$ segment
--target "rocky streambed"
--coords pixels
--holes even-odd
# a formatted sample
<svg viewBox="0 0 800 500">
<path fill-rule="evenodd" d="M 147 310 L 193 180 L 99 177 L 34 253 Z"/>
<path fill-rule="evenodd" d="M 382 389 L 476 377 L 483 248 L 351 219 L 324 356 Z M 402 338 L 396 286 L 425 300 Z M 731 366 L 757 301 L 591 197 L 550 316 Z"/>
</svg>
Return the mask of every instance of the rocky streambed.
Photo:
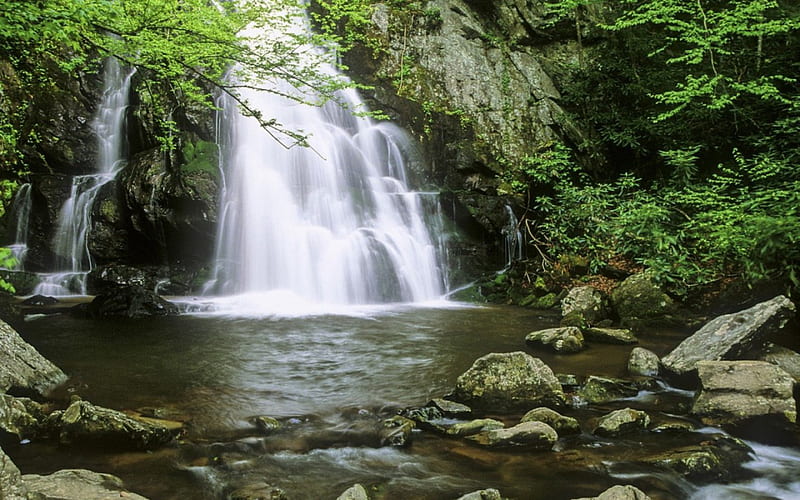
<svg viewBox="0 0 800 500">
<path fill-rule="evenodd" d="M 4 362 L 2 407 L 3 491 L 10 498 L 92 498 L 91 494 L 170 499 L 185 498 L 533 498 L 719 498 L 756 481 L 770 485 L 750 495 L 791 498 L 791 460 L 770 462 L 774 470 L 764 470 L 764 455 L 789 455 L 797 448 L 795 385 L 800 355 L 776 343 L 793 333 L 794 304 L 782 296 L 777 298 L 686 330 L 659 327 L 622 329 L 568 300 L 565 315 L 505 307 L 382 308 L 308 317 L 239 318 L 204 315 L 153 318 L 89 320 L 63 314 L 26 322 L 20 327 L 26 339 L 63 369 L 49 363 L 7 327 L 3 329 L 4 352 L 25 363 Z M 584 323 L 573 325 L 576 306 Z"/>
</svg>

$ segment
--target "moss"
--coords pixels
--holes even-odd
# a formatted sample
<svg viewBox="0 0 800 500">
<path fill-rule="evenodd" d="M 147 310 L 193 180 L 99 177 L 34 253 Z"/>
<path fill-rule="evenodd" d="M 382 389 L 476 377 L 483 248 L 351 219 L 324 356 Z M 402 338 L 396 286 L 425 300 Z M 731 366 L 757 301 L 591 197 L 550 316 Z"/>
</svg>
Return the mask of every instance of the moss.
<svg viewBox="0 0 800 500">
<path fill-rule="evenodd" d="M 184 161 L 180 168 L 182 173 L 206 172 L 212 174 L 216 179 L 219 175 L 219 149 L 217 144 L 207 141 L 198 140 L 197 142 L 186 141 L 182 150 L 182 154 Z"/>
</svg>

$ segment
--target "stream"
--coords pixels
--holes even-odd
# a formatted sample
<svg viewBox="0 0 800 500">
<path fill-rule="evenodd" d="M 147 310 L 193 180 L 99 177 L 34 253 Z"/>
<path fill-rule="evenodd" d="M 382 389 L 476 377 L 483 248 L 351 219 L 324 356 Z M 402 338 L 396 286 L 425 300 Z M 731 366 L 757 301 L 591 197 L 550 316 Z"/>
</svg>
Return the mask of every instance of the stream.
<svg viewBox="0 0 800 500">
<path fill-rule="evenodd" d="M 579 354 L 558 355 L 526 347 L 523 337 L 532 330 L 556 326 L 559 318 L 549 313 L 502 306 L 479 307 L 439 302 L 428 307 L 395 306 L 363 307 L 312 316 L 281 315 L 244 317 L 205 313 L 139 320 L 87 321 L 59 314 L 28 321 L 20 331 L 24 338 L 71 377 L 52 397 L 64 404 L 74 394 L 99 405 L 122 410 L 137 410 L 187 423 L 178 445 L 153 452 L 109 452 L 35 442 L 9 446 L 6 451 L 24 473 L 49 473 L 62 468 L 87 468 L 120 476 L 130 490 L 155 500 L 222 499 L 239 487 L 265 482 L 281 488 L 292 499 L 334 499 L 356 481 L 366 486 L 374 499 L 453 499 L 476 489 L 497 488 L 505 497 L 520 499 L 557 499 L 596 495 L 614 484 L 636 484 L 654 499 L 711 498 L 799 498 L 800 450 L 751 444 L 759 454 L 740 484 L 699 487 L 663 470 L 641 464 L 634 457 L 702 440 L 715 429 L 666 437 L 651 433 L 622 440 L 592 437 L 587 423 L 613 408 L 630 406 L 650 411 L 654 424 L 670 420 L 691 401 L 691 394 L 664 386 L 628 400 L 598 407 L 575 405 L 562 411 L 581 420 L 584 434 L 561 439 L 553 452 L 533 452 L 522 449 L 485 449 L 462 439 L 447 438 L 428 432 L 415 432 L 412 444 L 404 449 L 379 445 L 375 426 L 404 407 L 421 405 L 452 390 L 456 379 L 477 358 L 491 352 L 525 351 L 544 360 L 557 373 L 623 377 L 631 346 L 593 344 Z M 688 333 L 657 329 L 640 336 L 640 345 L 663 356 Z M 254 426 L 253 416 L 274 416 L 284 427 L 268 436 Z M 512 426 L 519 416 L 498 416 Z"/>
</svg>

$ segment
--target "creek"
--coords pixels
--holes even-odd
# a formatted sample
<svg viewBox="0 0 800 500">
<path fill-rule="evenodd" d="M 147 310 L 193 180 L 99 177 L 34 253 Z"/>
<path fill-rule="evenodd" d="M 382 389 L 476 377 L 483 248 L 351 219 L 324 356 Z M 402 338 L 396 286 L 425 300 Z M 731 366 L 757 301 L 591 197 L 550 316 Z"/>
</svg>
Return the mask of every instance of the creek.
<svg viewBox="0 0 800 500">
<path fill-rule="evenodd" d="M 379 499 L 448 499 L 482 488 L 495 487 L 506 497 L 556 499 L 595 495 L 614 484 L 634 483 L 656 499 L 709 498 L 794 498 L 798 490 L 798 450 L 758 445 L 752 476 L 733 486 L 712 485 L 701 489 L 670 472 L 640 463 L 635 457 L 705 440 L 716 429 L 665 436 L 653 432 L 620 439 L 597 438 L 589 433 L 591 420 L 614 408 L 629 406 L 648 410 L 655 423 L 674 420 L 691 399 L 689 393 L 668 388 L 640 393 L 637 398 L 596 407 L 573 405 L 562 412 L 580 419 L 584 433 L 561 439 L 553 452 L 533 452 L 520 448 L 489 450 L 462 439 L 446 438 L 430 432 L 416 432 L 409 448 L 380 447 L 375 431 L 381 420 L 408 406 L 418 406 L 450 392 L 458 375 L 485 353 L 523 350 L 543 359 L 558 373 L 623 377 L 630 346 L 593 345 L 581 354 L 557 355 L 525 347 L 524 336 L 528 331 L 556 325 L 558 317 L 519 308 L 463 306 L 444 302 L 427 307 L 383 306 L 354 308 L 326 315 L 239 317 L 208 313 L 140 320 L 86 321 L 59 314 L 25 323 L 23 336 L 70 375 L 70 381 L 53 396 L 63 401 L 76 394 L 96 404 L 124 410 L 142 410 L 187 423 L 178 445 L 150 453 L 61 448 L 41 441 L 6 448 L 23 473 L 48 473 L 61 468 L 88 468 L 120 475 L 129 489 L 155 500 L 221 499 L 240 486 L 266 481 L 284 490 L 292 499 L 335 498 L 356 481 L 363 483 Z M 684 337 L 686 332 L 659 330 L 641 335 L 641 344 L 662 356 Z M 267 415 L 282 421 L 283 429 L 266 436 L 253 425 L 252 416 Z M 520 416 L 496 415 L 512 425 Z"/>
</svg>

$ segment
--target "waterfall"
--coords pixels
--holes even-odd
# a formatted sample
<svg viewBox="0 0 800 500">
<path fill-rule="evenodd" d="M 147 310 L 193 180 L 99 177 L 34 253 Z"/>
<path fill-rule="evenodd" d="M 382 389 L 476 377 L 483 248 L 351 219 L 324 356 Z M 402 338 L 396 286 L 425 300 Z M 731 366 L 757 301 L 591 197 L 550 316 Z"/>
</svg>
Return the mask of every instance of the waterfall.
<svg viewBox="0 0 800 500">
<path fill-rule="evenodd" d="M 434 238 L 423 209 L 422 198 L 430 194 L 414 192 L 409 188 L 404 153 L 409 147 L 407 136 L 397 126 L 353 114 L 347 109 L 364 109 L 363 103 L 355 90 L 340 91 L 339 98 L 345 105 L 331 101 L 320 107 L 300 104 L 281 95 L 298 91 L 282 81 L 273 92 L 245 91 L 244 96 L 254 108 L 292 130 L 300 130 L 309 135 L 309 147 L 285 147 L 269 137 L 255 119 L 242 115 L 232 102 L 222 102 L 222 167 L 224 182 L 221 201 L 213 292 L 223 294 L 283 294 L 312 304 L 370 304 L 425 301 L 441 298 L 445 288 L 441 246 Z"/>
<path fill-rule="evenodd" d="M 31 187 L 31 183 L 25 183 L 20 186 L 13 200 L 9 214 L 10 218 L 15 221 L 14 243 L 8 246 L 11 251 L 16 263 L 15 269 L 24 269 L 24 263 L 28 248 L 28 242 L 30 219 L 30 215 L 32 206 Z"/>
<path fill-rule="evenodd" d="M 519 222 L 511 207 L 506 204 L 505 208 L 508 215 L 508 222 L 501 232 L 505 237 L 504 245 L 505 255 L 505 269 L 509 269 L 514 260 L 521 260 L 523 257 L 523 237 L 519 227 Z"/>
<path fill-rule="evenodd" d="M 102 187 L 113 180 L 121 167 L 125 144 L 125 118 L 131 81 L 134 71 L 123 69 L 115 58 L 108 58 L 104 67 L 104 90 L 102 99 L 93 122 L 93 127 L 98 139 L 98 159 L 96 173 L 73 177 L 70 195 L 60 210 L 56 231 L 52 244 L 57 257 L 57 272 L 42 275 L 34 293 L 46 295 L 66 295 L 71 293 L 86 294 L 85 278 L 94 265 L 88 246 L 88 237 L 91 226 L 91 212 L 96 198 Z"/>
</svg>

